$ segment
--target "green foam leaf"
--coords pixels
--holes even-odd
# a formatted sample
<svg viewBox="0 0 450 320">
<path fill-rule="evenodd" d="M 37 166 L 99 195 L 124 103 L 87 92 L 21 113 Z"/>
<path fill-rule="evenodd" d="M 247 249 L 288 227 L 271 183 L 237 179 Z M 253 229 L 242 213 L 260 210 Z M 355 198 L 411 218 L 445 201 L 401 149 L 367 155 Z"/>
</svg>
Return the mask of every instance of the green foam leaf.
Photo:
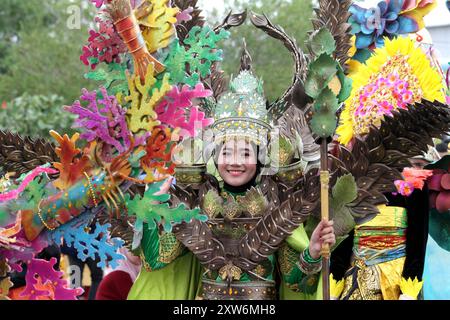
<svg viewBox="0 0 450 320">
<path fill-rule="evenodd" d="M 176 40 L 171 46 L 170 52 L 163 64 L 166 64 L 167 71 L 171 76 L 172 83 L 182 83 L 187 84 L 193 87 L 199 82 L 200 77 L 204 78 L 210 75 L 212 64 L 215 62 L 222 61 L 223 52 L 217 46 L 218 42 L 229 37 L 230 33 L 222 29 L 219 33 L 215 33 L 210 27 L 203 27 L 195 26 L 190 31 L 188 36 L 184 41 L 189 48 L 180 45 Z M 187 71 L 189 69 L 189 75 Z"/>
<path fill-rule="evenodd" d="M 314 32 L 310 37 L 308 44 L 310 50 L 316 57 L 324 53 L 331 55 L 335 51 L 336 47 L 336 43 L 333 36 L 330 31 L 326 28 L 322 28 L 319 30 Z"/>
<path fill-rule="evenodd" d="M 357 198 L 357 186 L 356 182 L 354 178 L 351 174 L 347 174 L 342 176 L 337 179 L 336 183 L 332 189 L 332 198 L 336 206 L 334 208 L 336 209 L 352 202 Z"/>
<path fill-rule="evenodd" d="M 109 95 L 115 95 L 121 92 L 125 94 L 128 92 L 128 82 L 126 74 L 127 67 L 125 61 L 121 64 L 115 63 L 110 63 L 106 69 L 99 67 L 94 71 L 89 72 L 85 74 L 85 78 L 96 81 L 103 83 L 102 84 L 107 90 Z"/>
<path fill-rule="evenodd" d="M 200 209 L 198 208 L 189 211 L 183 203 L 172 209 L 167 202 L 170 198 L 169 194 L 155 195 L 160 189 L 163 182 L 159 182 L 157 183 L 150 184 L 143 197 L 137 195 L 133 200 L 127 193 L 126 198 L 126 203 L 129 213 L 136 216 L 136 230 L 142 230 L 143 223 L 147 223 L 149 229 L 154 229 L 157 227 L 157 223 L 162 223 L 166 232 L 171 232 L 173 224 L 184 222 L 190 222 L 193 218 L 202 221 L 207 221 L 207 216 L 200 214 Z"/>
<path fill-rule="evenodd" d="M 337 119 L 335 115 L 331 116 L 328 114 L 315 114 L 312 116 L 311 123 L 311 128 L 319 137 L 323 138 L 327 138 L 333 135 L 336 129 L 337 125 Z"/>
<path fill-rule="evenodd" d="M 309 64 L 308 73 L 305 83 L 305 91 L 310 97 L 315 98 L 320 94 L 323 89 L 327 87 L 328 83 L 333 79 L 337 72 L 338 63 L 330 56 L 326 54 L 323 54 L 315 60 Z"/>
</svg>

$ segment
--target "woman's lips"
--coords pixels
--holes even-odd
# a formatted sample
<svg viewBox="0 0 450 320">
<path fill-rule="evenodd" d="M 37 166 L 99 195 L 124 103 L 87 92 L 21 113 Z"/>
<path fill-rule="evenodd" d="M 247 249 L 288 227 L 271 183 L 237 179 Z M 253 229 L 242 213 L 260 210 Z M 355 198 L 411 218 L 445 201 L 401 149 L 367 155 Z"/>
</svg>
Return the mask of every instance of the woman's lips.
<svg viewBox="0 0 450 320">
<path fill-rule="evenodd" d="M 231 176 L 236 176 L 234 177 L 242 175 L 245 172 L 242 170 L 227 170 L 228 172 Z"/>
</svg>

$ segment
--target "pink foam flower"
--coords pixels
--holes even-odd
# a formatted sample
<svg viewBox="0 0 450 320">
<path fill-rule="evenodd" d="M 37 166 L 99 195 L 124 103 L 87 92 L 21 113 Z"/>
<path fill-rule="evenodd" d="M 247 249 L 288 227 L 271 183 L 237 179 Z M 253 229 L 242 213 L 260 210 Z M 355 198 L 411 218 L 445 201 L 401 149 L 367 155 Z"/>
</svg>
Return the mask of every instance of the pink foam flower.
<svg viewBox="0 0 450 320">
<path fill-rule="evenodd" d="M 398 193 L 404 196 L 410 196 L 412 193 L 414 189 L 412 185 L 408 182 L 403 180 L 395 180 L 394 183 L 397 189 Z"/>
<path fill-rule="evenodd" d="M 392 111 L 394 108 L 388 101 L 384 100 L 379 105 L 378 114 L 382 115 L 389 114 L 387 115 L 392 115 Z"/>
<path fill-rule="evenodd" d="M 420 169 L 410 168 L 404 168 L 403 172 L 402 173 L 404 180 L 408 182 L 412 185 L 414 189 L 418 189 L 422 190 L 423 187 L 426 180 L 433 175 L 433 171 L 431 170 Z"/>
</svg>

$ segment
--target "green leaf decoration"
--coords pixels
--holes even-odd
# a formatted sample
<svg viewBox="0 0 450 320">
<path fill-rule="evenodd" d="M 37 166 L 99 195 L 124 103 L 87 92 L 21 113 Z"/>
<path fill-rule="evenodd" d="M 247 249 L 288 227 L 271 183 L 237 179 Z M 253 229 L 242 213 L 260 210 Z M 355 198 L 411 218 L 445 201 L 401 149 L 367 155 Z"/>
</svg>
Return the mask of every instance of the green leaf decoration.
<svg viewBox="0 0 450 320">
<path fill-rule="evenodd" d="M 127 67 L 126 62 L 120 64 L 116 63 L 109 63 L 106 70 L 103 68 L 99 67 L 94 71 L 89 72 L 85 74 L 85 78 L 96 81 L 103 83 L 102 84 L 107 90 L 109 95 L 116 95 L 119 93 L 123 93 L 125 96 L 128 92 L 128 80 L 126 74 Z"/>
<path fill-rule="evenodd" d="M 330 31 L 326 28 L 322 28 L 312 33 L 309 40 L 308 45 L 310 51 L 314 56 L 318 56 L 324 53 L 328 55 L 332 55 L 336 48 L 336 43 L 333 36 Z"/>
<path fill-rule="evenodd" d="M 229 37 L 230 33 L 222 28 L 219 33 L 215 33 L 209 26 L 203 27 L 195 26 L 190 31 L 188 36 L 184 41 L 188 48 L 181 46 L 177 40 L 171 46 L 170 53 L 164 63 L 166 66 L 166 70 L 171 76 L 172 83 L 182 83 L 194 86 L 199 82 L 200 78 L 204 78 L 210 75 L 212 64 L 215 62 L 222 61 L 222 51 L 216 47 L 218 42 Z M 187 71 L 189 69 L 189 75 Z"/>
<path fill-rule="evenodd" d="M 295 150 L 293 144 L 287 138 L 283 136 L 279 136 L 272 141 L 271 147 L 274 152 L 270 152 L 270 156 L 272 163 L 277 164 L 280 166 L 286 166 L 292 163 L 292 161 L 295 155 Z"/>
<path fill-rule="evenodd" d="M 342 176 L 337 179 L 336 183 L 332 189 L 332 194 L 330 198 L 330 209 L 332 213 L 332 218 L 334 222 L 334 228 L 336 236 L 342 236 L 346 235 L 354 228 L 356 224 L 354 219 L 350 211 L 346 206 L 357 198 L 357 186 L 356 182 L 354 178 L 351 174 L 347 174 Z"/>
<path fill-rule="evenodd" d="M 316 98 L 332 79 L 336 75 L 337 71 L 338 64 L 330 55 L 322 54 L 319 58 L 314 61 L 310 63 L 307 77 L 305 83 L 305 91 L 311 98 Z"/>
<path fill-rule="evenodd" d="M 314 133 L 315 133 L 324 139 L 333 135 L 336 129 L 337 125 L 337 120 L 336 113 L 338 106 L 338 101 L 336 97 L 333 93 L 329 88 L 325 88 L 317 98 L 314 104 L 313 111 L 313 115 L 311 121 L 311 127 Z"/>
<path fill-rule="evenodd" d="M 333 135 L 336 129 L 337 125 L 337 120 L 336 116 L 331 116 L 327 114 L 315 114 L 312 116 L 311 123 L 311 127 L 314 133 L 316 133 L 319 137 L 324 138 L 325 138 L 329 137 Z"/>
<path fill-rule="evenodd" d="M 356 182 L 354 178 L 351 174 L 347 174 L 338 178 L 332 190 L 332 199 L 335 205 L 332 209 L 338 209 L 342 207 L 347 204 L 351 203 L 353 201 L 357 198 L 357 186 Z"/>
<path fill-rule="evenodd" d="M 333 217 L 334 225 L 333 225 L 336 236 L 341 236 L 346 235 L 355 227 L 356 223 L 348 207 L 343 207 L 338 210 L 334 212 Z"/>
<path fill-rule="evenodd" d="M 345 75 L 341 68 L 338 73 L 338 77 L 341 83 L 342 87 L 338 97 L 339 102 L 343 102 L 347 100 L 351 93 L 352 88 L 352 84 L 353 82 L 351 78 L 345 76 Z"/>
<path fill-rule="evenodd" d="M 320 94 L 316 99 L 314 103 L 314 112 L 322 114 L 329 114 L 334 116 L 338 108 L 339 103 L 337 98 L 329 88 L 327 87 L 328 88 L 324 88 Z"/>
<path fill-rule="evenodd" d="M 133 200 L 127 193 L 126 198 L 126 204 L 128 209 L 128 213 L 136 216 L 136 229 L 141 231 L 143 227 L 143 223 L 147 223 L 149 229 L 153 229 L 157 228 L 157 223 L 162 223 L 165 231 L 167 232 L 171 232 L 173 224 L 184 222 L 190 222 L 193 218 L 202 221 L 207 221 L 207 216 L 200 214 L 200 209 L 198 208 L 189 211 L 183 203 L 171 209 L 168 202 L 171 196 L 167 194 L 155 195 L 160 189 L 162 182 L 150 184 L 143 197 L 136 195 Z"/>
<path fill-rule="evenodd" d="M 440 213 L 435 209 L 430 210 L 429 230 L 429 234 L 436 242 L 441 248 L 447 251 L 450 251 L 450 212 L 444 213 Z"/>
<path fill-rule="evenodd" d="M 264 196 L 259 188 L 252 187 L 244 196 L 236 196 L 236 200 L 240 205 L 243 210 L 248 213 L 252 216 L 262 216 L 267 210 L 269 205 L 267 200 L 265 196 Z"/>
<path fill-rule="evenodd" d="M 348 233 L 354 228 L 355 224 L 353 221 L 353 227 L 350 228 L 350 221 L 347 216 L 341 213 L 337 215 L 343 218 L 338 217 L 336 221 L 334 216 L 331 217 L 334 222 L 333 226 L 335 231 L 336 237 L 336 243 L 330 249 L 332 251 L 339 246 L 342 242 L 344 240 L 348 237 Z M 309 239 L 310 239 L 315 228 L 316 228 L 320 221 L 316 216 L 310 216 L 304 226 L 305 231 Z M 341 233 L 345 231 L 348 230 L 346 233 Z M 340 233 L 336 232 L 337 229 Z"/>
</svg>

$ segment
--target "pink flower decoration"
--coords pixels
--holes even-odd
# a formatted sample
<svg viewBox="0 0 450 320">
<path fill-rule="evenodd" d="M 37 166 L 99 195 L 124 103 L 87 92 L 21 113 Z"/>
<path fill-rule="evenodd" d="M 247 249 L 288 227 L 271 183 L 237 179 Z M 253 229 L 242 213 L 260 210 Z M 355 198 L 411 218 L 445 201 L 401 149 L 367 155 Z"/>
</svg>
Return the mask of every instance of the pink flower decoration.
<svg viewBox="0 0 450 320">
<path fill-rule="evenodd" d="M 176 25 L 177 23 L 177 25 L 182 23 L 183 22 L 189 21 L 193 19 L 192 18 L 191 13 L 195 10 L 191 6 L 186 9 L 178 13 L 176 17 L 177 19 Z"/>
<path fill-rule="evenodd" d="M 431 170 L 420 169 L 410 168 L 404 168 L 402 174 L 404 178 L 404 180 L 410 183 L 414 189 L 418 189 L 422 190 L 426 180 L 433 175 L 433 171 Z"/>
<path fill-rule="evenodd" d="M 397 109 L 405 109 L 407 105 L 413 101 L 413 97 L 412 92 L 408 90 L 408 83 L 405 81 L 399 78 L 398 74 L 392 73 L 385 78 L 383 77 L 378 78 L 374 83 L 369 84 L 364 88 L 359 96 L 359 104 L 355 111 L 355 116 L 364 117 L 370 114 L 377 115 L 377 117 L 381 117 L 385 115 L 389 115 L 392 116 L 392 112 Z"/>
<path fill-rule="evenodd" d="M 394 108 L 390 103 L 386 101 L 382 101 L 379 106 L 378 113 L 378 114 L 382 115 L 389 114 L 387 115 L 392 115 L 392 111 Z"/>
<path fill-rule="evenodd" d="M 397 189 L 398 193 L 403 194 L 401 195 L 407 196 L 411 195 L 414 189 L 422 190 L 426 180 L 433 175 L 433 170 L 427 170 L 411 168 L 404 168 L 402 173 L 404 180 L 396 180 L 394 183 Z"/>
<path fill-rule="evenodd" d="M 408 182 L 403 180 L 395 180 L 394 183 L 397 189 L 398 193 L 399 193 L 404 196 L 410 196 L 412 193 L 414 189 L 412 185 Z"/>
</svg>

